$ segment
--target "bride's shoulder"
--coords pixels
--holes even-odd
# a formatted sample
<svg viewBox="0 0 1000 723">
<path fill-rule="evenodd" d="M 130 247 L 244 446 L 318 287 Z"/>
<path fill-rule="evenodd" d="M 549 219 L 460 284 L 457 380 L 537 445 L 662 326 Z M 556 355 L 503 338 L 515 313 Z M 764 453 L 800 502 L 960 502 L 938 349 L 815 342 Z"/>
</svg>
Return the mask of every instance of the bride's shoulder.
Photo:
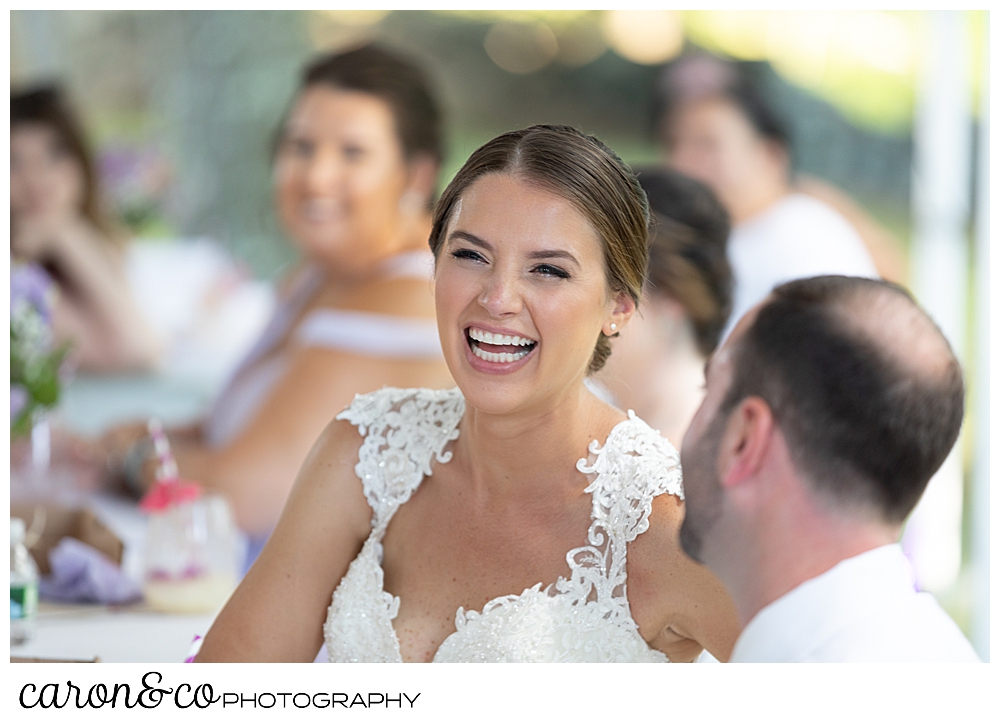
<svg viewBox="0 0 1000 723">
<path fill-rule="evenodd" d="M 629 409 L 627 418 L 615 427 L 609 437 L 605 446 L 614 450 L 614 458 L 619 466 L 629 467 L 628 473 L 647 491 L 654 497 L 659 497 L 665 493 L 683 500 L 683 492 L 679 454 L 675 447 L 664 437 Z"/>
<path fill-rule="evenodd" d="M 684 516 L 684 495 L 679 453 L 673 444 L 630 410 L 627 423 L 623 423 L 629 430 L 627 454 L 632 460 L 631 474 L 642 489 L 650 497 L 645 529 L 632 543 L 629 554 L 630 568 L 634 564 L 639 569 L 643 568 L 642 560 L 648 562 L 651 571 L 667 559 L 683 555 L 679 548 L 677 535 Z"/>
</svg>

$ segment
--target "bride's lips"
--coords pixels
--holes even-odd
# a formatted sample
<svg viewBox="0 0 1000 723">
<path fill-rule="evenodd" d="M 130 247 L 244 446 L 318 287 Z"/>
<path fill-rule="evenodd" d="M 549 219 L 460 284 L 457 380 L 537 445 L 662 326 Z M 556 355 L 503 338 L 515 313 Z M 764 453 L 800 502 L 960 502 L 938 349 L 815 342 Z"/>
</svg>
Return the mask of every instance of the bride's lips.
<svg viewBox="0 0 1000 723">
<path fill-rule="evenodd" d="M 469 363 L 475 370 L 491 374 L 505 374 L 513 372 L 524 366 L 533 355 L 538 346 L 538 341 L 512 331 L 495 328 L 488 329 L 478 325 L 471 325 L 465 328 L 466 354 Z"/>
</svg>

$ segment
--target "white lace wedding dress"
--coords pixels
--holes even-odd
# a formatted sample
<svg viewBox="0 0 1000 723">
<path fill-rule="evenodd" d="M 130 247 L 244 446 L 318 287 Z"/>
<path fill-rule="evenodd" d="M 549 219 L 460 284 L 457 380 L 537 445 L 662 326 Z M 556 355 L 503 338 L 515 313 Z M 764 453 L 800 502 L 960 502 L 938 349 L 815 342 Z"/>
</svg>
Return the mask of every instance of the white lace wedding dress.
<svg viewBox="0 0 1000 723">
<path fill-rule="evenodd" d="M 433 662 L 667 662 L 666 655 L 647 646 L 631 616 L 626 593 L 626 545 L 647 529 L 653 497 L 665 493 L 683 496 L 678 454 L 670 444 L 630 411 L 629 418 L 613 428 L 602 448 L 595 440 L 589 447 L 590 456 L 577 462 L 577 468 L 591 480 L 586 491 L 592 495 L 592 521 L 588 533 L 588 545 L 571 550 L 565 555 L 572 575 L 542 589 L 542 582 L 521 592 L 492 599 L 480 612 L 457 610 L 455 631 L 442 642 Z M 399 643 L 392 624 L 401 601 L 383 590 L 382 540 L 391 517 L 432 470 L 432 463 L 446 464 L 452 455 L 443 449 L 458 436 L 458 425 L 465 407 L 460 390 L 386 389 L 358 397 L 336 418 L 351 421 L 364 437 L 356 470 L 373 513 L 371 533 L 335 591 L 323 630 L 330 662 L 402 662 Z"/>
</svg>

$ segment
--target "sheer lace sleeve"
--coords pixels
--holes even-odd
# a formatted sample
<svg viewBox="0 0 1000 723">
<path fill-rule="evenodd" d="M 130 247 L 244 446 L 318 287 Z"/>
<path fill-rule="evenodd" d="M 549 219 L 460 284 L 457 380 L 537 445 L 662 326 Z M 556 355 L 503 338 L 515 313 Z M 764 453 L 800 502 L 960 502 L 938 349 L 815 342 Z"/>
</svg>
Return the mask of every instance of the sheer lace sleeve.
<svg viewBox="0 0 1000 723">
<path fill-rule="evenodd" d="M 626 588 L 627 544 L 648 529 L 653 499 L 666 492 L 683 498 L 681 472 L 678 452 L 668 441 L 629 411 L 629 419 L 615 427 L 602 447 L 595 439 L 588 448 L 595 460 L 580 459 L 576 465 L 580 471 L 593 477 L 586 491 L 592 495 L 592 522 L 588 532 L 588 545 L 570 550 L 566 557 L 573 575 L 557 584 L 557 588 L 581 601 L 593 601 L 612 618 L 631 618 L 627 603 Z"/>
<path fill-rule="evenodd" d="M 445 445 L 458 437 L 458 424 L 464 411 L 464 400 L 457 389 L 445 390 L 385 388 L 365 395 L 357 395 L 351 404 L 335 418 L 353 423 L 364 438 L 355 470 L 362 483 L 365 495 L 373 511 L 372 528 L 383 532 L 396 509 L 407 501 L 425 475 L 430 475 L 433 460 L 446 464 L 451 458 L 451 452 L 444 452 Z"/>
</svg>

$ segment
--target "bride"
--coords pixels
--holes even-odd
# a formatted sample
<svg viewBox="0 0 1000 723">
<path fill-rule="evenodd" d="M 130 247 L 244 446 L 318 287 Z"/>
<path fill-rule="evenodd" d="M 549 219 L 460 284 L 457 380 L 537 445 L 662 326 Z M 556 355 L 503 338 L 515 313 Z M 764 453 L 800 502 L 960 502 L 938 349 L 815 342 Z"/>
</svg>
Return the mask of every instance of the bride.
<svg viewBox="0 0 1000 723">
<path fill-rule="evenodd" d="M 474 152 L 438 201 L 429 245 L 436 256 L 435 297 L 440 339 L 458 390 L 386 389 L 358 397 L 324 432 L 306 460 L 276 528 L 260 557 L 211 627 L 198 656 L 199 661 L 313 661 L 324 642 L 331 661 L 527 662 L 532 661 L 692 661 L 705 649 L 725 661 L 739 629 L 735 611 L 720 582 L 681 552 L 676 537 L 684 512 L 677 450 L 644 422 L 598 400 L 583 383 L 610 355 L 610 341 L 635 312 L 646 272 L 648 210 L 644 195 L 630 170 L 598 140 L 564 126 L 536 126 L 499 136 Z"/>
</svg>

